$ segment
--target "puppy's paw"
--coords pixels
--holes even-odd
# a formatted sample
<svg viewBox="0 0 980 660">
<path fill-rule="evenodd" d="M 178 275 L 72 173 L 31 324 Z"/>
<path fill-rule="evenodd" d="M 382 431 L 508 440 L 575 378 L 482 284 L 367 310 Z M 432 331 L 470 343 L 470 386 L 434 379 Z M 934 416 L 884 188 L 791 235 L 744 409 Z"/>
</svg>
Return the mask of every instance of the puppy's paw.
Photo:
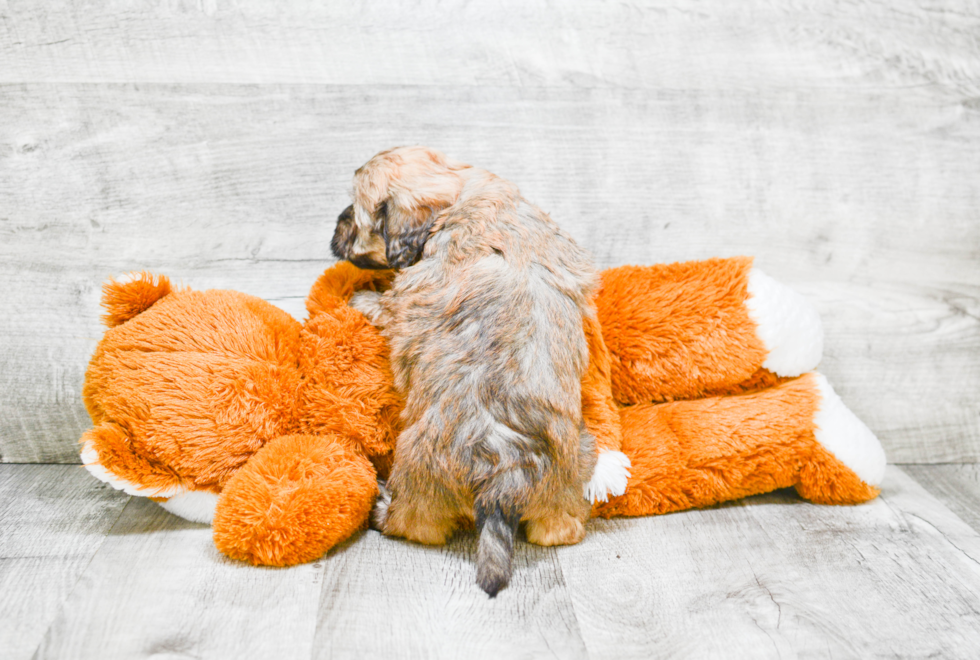
<svg viewBox="0 0 980 660">
<path fill-rule="evenodd" d="M 422 523 L 403 533 L 395 534 L 401 536 L 411 541 L 426 545 L 444 545 L 453 533 L 453 528 L 451 523 L 443 521 L 429 522 Z"/>
<path fill-rule="evenodd" d="M 427 502 L 419 509 L 406 498 L 394 499 L 388 489 L 379 483 L 381 491 L 372 518 L 372 525 L 380 524 L 375 528 L 389 536 L 401 537 L 425 545 L 444 545 L 455 530 L 455 519 L 444 512 L 440 515 L 438 508 Z"/>
<path fill-rule="evenodd" d="M 600 450 L 593 475 L 589 482 L 584 485 L 584 497 L 591 503 L 606 502 L 610 496 L 619 496 L 625 493 L 631 474 L 629 470 L 631 463 L 628 457 L 620 451 Z"/>
<path fill-rule="evenodd" d="M 378 487 L 379 492 L 370 516 L 370 528 L 383 532 L 388 515 L 388 511 L 391 501 L 391 494 L 386 486 L 386 482 L 378 480 Z"/>
<path fill-rule="evenodd" d="M 349 306 L 364 315 L 372 325 L 383 325 L 384 310 L 381 304 L 381 298 L 382 294 L 372 291 L 360 291 L 353 294 L 349 302 Z"/>
<path fill-rule="evenodd" d="M 526 535 L 529 542 L 542 546 L 569 545 L 579 543 L 585 537 L 585 529 L 582 521 L 566 513 L 562 512 L 551 517 L 528 521 L 526 527 Z"/>
</svg>

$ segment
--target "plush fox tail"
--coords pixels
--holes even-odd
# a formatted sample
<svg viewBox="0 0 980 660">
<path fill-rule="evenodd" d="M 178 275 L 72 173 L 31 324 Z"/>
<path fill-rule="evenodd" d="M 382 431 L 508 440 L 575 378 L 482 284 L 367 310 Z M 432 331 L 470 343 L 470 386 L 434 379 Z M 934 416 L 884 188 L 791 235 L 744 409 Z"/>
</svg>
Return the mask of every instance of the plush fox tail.
<svg viewBox="0 0 980 660">
<path fill-rule="evenodd" d="M 162 275 L 154 277 L 151 273 L 141 272 L 134 275 L 133 279 L 124 283 L 111 279 L 103 285 L 102 306 L 107 313 L 101 317 L 107 327 L 114 327 L 122 324 L 148 309 L 160 299 L 171 293 L 170 279 Z"/>
<path fill-rule="evenodd" d="M 478 500 L 475 509 L 476 525 L 479 536 L 477 556 L 477 583 L 492 599 L 507 584 L 512 573 L 512 562 L 517 529 L 521 516 L 515 507 L 496 502 L 489 503 Z"/>
</svg>

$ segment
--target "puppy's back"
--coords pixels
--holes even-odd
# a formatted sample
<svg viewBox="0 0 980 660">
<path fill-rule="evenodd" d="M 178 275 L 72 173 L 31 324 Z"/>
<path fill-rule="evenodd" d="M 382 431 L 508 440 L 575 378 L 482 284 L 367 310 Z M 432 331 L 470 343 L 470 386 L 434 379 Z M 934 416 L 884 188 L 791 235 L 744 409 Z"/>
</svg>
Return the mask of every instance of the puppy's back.
<svg viewBox="0 0 980 660">
<path fill-rule="evenodd" d="M 479 196 L 459 205 L 427 242 L 424 259 L 403 273 L 396 282 L 400 326 L 392 335 L 395 375 L 402 373 L 407 391 L 406 422 L 432 426 L 436 440 L 413 448 L 419 461 L 433 464 L 442 487 L 456 492 L 458 500 L 471 502 L 480 537 L 478 556 L 478 583 L 492 596 L 509 580 L 515 534 L 519 520 L 559 509 L 584 518 L 582 488 L 593 468 L 594 450 L 581 422 L 580 381 L 589 356 L 582 323 L 597 276 L 588 255 L 541 212 L 516 195 L 512 204 L 501 204 L 499 194 L 483 205 Z"/>
</svg>

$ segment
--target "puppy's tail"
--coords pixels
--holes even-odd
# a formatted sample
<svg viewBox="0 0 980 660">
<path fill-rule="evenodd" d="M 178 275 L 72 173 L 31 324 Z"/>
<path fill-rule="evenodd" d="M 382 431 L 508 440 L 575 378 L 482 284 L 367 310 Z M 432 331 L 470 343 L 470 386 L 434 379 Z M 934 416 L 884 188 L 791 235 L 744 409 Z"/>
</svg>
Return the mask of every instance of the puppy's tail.
<svg viewBox="0 0 980 660">
<path fill-rule="evenodd" d="M 479 542 L 477 554 L 477 583 L 492 599 L 507 584 L 512 573 L 512 561 L 517 530 L 521 515 L 515 507 L 499 502 L 482 502 L 478 500 L 475 506 L 476 527 L 479 534 Z"/>
</svg>

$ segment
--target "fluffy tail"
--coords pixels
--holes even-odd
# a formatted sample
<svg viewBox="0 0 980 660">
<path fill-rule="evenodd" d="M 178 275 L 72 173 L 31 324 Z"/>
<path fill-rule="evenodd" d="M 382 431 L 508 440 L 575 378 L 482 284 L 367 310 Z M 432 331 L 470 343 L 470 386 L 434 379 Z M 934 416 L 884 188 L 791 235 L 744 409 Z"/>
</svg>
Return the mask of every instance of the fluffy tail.
<svg viewBox="0 0 980 660">
<path fill-rule="evenodd" d="M 476 525 L 479 536 L 479 542 L 477 554 L 477 584 L 492 598 L 507 584 L 512 573 L 512 563 L 515 541 L 520 515 L 515 507 L 503 505 L 499 502 L 486 503 L 478 501 L 475 508 Z"/>
<path fill-rule="evenodd" d="M 171 285 L 169 279 L 162 275 L 156 277 L 146 272 L 137 273 L 129 282 L 121 282 L 111 279 L 103 285 L 102 307 L 108 312 L 102 318 L 105 324 L 111 328 L 122 324 L 148 309 L 160 299 L 171 293 Z"/>
</svg>

